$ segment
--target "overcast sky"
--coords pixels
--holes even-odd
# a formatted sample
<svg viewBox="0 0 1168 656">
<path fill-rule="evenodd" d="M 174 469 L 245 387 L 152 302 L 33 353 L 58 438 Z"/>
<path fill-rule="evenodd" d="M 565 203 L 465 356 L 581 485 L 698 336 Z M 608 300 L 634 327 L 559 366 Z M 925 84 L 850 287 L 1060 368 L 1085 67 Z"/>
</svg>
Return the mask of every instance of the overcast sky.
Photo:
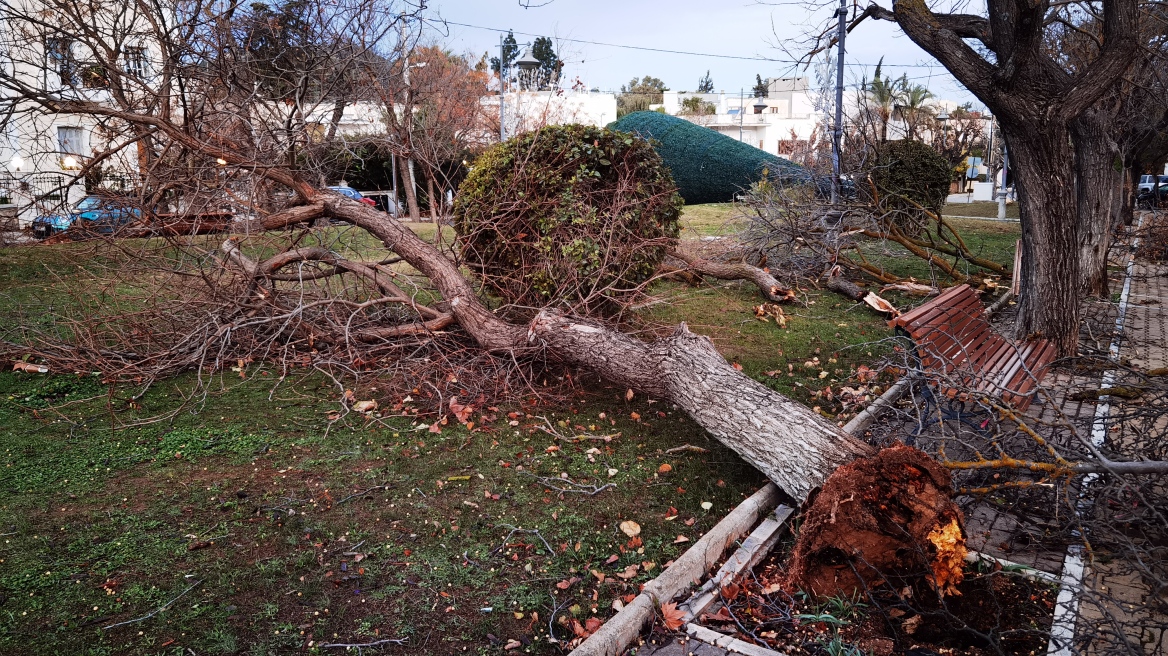
<svg viewBox="0 0 1168 656">
<path fill-rule="evenodd" d="M 634 77 L 651 75 L 662 79 L 671 90 L 694 90 L 700 77 L 709 69 L 716 90 L 736 93 L 745 86 L 748 95 L 758 73 L 765 77 L 807 75 L 815 86 L 815 71 L 795 68 L 782 45 L 799 54 L 801 41 L 818 23 L 831 18 L 832 8 L 809 13 L 804 4 L 780 0 L 766 4 L 742 0 L 529 0 L 533 7 L 525 8 L 516 0 L 431 0 L 431 15 L 447 20 L 447 28 L 433 22 L 431 30 L 449 29 L 449 37 L 439 39 L 453 51 L 472 53 L 476 59 L 485 52 L 498 57 L 498 30 L 513 29 L 520 44 L 544 35 L 560 41 L 560 57 L 566 61 L 564 86 L 569 87 L 578 76 L 588 88 L 616 91 Z M 856 85 L 865 73 L 870 80 L 877 61 L 884 56 L 886 71 L 896 76 L 904 73 L 915 82 L 928 86 L 938 98 L 980 104 L 943 69 L 889 22 L 865 21 L 847 39 L 846 83 Z M 696 55 L 653 52 L 584 42 L 701 53 Z"/>
</svg>

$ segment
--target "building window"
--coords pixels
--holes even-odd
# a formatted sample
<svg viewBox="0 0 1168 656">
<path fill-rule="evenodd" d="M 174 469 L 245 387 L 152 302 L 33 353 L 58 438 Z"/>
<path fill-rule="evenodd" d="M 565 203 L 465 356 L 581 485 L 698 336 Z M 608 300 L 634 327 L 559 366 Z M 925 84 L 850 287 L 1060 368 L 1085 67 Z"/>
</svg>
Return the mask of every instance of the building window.
<svg viewBox="0 0 1168 656">
<path fill-rule="evenodd" d="M 57 128 L 58 136 L 59 152 L 63 155 L 84 155 L 84 132 L 82 128 L 78 127 L 72 127 L 60 126 Z"/>
<path fill-rule="evenodd" d="M 760 140 L 758 147 L 761 149 L 765 150 L 764 145 L 764 141 Z"/>
<path fill-rule="evenodd" d="M 770 113 L 778 113 L 778 107 L 770 107 Z"/>
<path fill-rule="evenodd" d="M 76 84 L 76 64 L 73 58 L 73 44 L 71 40 L 62 38 L 48 38 L 45 43 L 46 63 L 46 68 L 56 73 L 59 77 L 61 86 L 72 86 Z"/>
<path fill-rule="evenodd" d="M 139 79 L 145 79 L 148 69 L 146 48 L 142 47 L 126 47 L 124 55 L 125 59 L 125 72 L 129 75 Z"/>
</svg>

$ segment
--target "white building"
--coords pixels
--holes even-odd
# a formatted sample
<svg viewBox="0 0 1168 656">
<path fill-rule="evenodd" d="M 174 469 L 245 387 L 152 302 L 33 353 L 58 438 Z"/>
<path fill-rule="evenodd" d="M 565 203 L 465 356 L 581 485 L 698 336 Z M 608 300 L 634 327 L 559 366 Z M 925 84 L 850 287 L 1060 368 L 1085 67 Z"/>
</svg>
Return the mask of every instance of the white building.
<svg viewBox="0 0 1168 656">
<path fill-rule="evenodd" d="M 617 105 L 616 96 L 610 93 L 568 90 L 547 91 L 508 91 L 504 97 L 504 122 L 508 137 L 546 125 L 567 124 L 574 123 L 602 127 L 616 119 Z M 497 92 L 490 95 L 484 95 L 480 101 L 486 116 L 493 117 L 498 125 L 500 97 Z"/>
<path fill-rule="evenodd" d="M 0 6 L 0 173 L 0 221 L 26 227 L 37 214 L 59 211 L 87 194 L 83 170 L 90 163 L 89 187 L 132 188 L 138 167 L 136 149 L 125 125 L 113 119 L 99 119 L 89 114 L 53 113 L 21 92 L 33 89 L 32 95 L 114 106 L 110 80 L 117 79 L 123 104 L 140 103 L 147 93 L 154 97 L 156 90 L 151 88 L 154 51 L 144 33 L 134 28 L 133 10 L 119 8 L 108 15 L 99 12 L 92 17 L 96 30 L 70 29 L 48 9 L 41 13 L 27 9 L 35 0 L 15 1 Z M 100 62 L 82 36 L 93 32 L 116 41 L 118 55 L 115 71 L 111 62 Z"/>
<path fill-rule="evenodd" d="M 816 114 L 814 99 L 810 92 L 807 78 L 767 78 L 768 95 L 764 98 L 755 98 L 735 93 L 702 94 L 671 91 L 664 92 L 662 108 L 665 112 L 691 121 L 779 156 L 790 156 L 798 143 L 811 140 L 821 118 Z"/>
</svg>

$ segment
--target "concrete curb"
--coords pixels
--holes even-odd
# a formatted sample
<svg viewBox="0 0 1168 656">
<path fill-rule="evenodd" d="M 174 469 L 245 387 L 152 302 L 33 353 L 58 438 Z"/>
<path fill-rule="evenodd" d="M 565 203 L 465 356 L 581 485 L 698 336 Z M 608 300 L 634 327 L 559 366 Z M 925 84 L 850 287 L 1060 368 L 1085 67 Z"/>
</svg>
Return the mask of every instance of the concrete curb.
<svg viewBox="0 0 1168 656">
<path fill-rule="evenodd" d="M 781 492 L 772 482 L 741 503 L 656 578 L 645 585 L 638 596 L 571 652 L 569 656 L 618 656 L 639 636 L 644 625 L 654 617 L 658 606 L 669 601 L 693 585 L 699 584 L 708 571 L 720 560 L 724 552 L 752 529 L 758 520 L 773 511 L 779 504 Z"/>
</svg>

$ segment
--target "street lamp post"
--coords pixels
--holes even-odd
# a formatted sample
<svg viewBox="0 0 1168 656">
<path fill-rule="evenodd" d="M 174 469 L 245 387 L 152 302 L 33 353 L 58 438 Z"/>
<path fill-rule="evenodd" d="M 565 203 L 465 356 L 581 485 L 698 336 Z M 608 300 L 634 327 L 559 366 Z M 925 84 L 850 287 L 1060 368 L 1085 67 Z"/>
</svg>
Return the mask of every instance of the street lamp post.
<svg viewBox="0 0 1168 656">
<path fill-rule="evenodd" d="M 515 61 L 515 65 L 520 69 L 520 74 L 527 78 L 526 86 L 530 86 L 531 78 L 531 73 L 539 68 L 541 64 L 540 60 L 533 57 L 531 53 L 531 44 L 528 43 L 522 56 Z M 517 132 L 523 127 L 520 124 L 523 120 L 519 106 L 522 100 L 522 93 L 525 83 L 522 78 L 520 80 L 519 95 L 517 95 L 516 111 L 517 125 Z"/>
<path fill-rule="evenodd" d="M 841 146 L 843 130 L 842 125 L 843 83 L 846 29 L 847 0 L 840 0 L 840 5 L 836 12 L 838 20 L 837 33 L 837 43 L 838 47 L 835 104 L 835 122 L 832 138 L 832 173 L 831 202 L 835 206 L 840 200 L 841 154 Z"/>
<path fill-rule="evenodd" d="M 505 115 L 505 94 L 506 62 L 503 36 L 500 32 L 499 50 L 500 54 L 499 62 L 499 66 L 500 122 L 500 142 L 506 141 Z"/>
</svg>

